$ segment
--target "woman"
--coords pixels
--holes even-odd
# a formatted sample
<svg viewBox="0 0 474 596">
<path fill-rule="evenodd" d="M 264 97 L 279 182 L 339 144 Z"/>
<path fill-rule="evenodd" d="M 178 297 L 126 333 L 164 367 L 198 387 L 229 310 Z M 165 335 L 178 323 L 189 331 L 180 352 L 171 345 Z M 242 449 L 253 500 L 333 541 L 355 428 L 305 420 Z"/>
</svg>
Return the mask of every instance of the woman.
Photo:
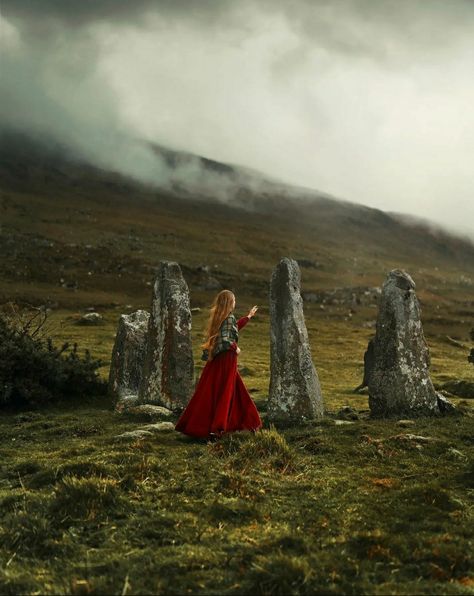
<svg viewBox="0 0 474 596">
<path fill-rule="evenodd" d="M 191 436 L 205 438 L 220 437 L 223 433 L 240 430 L 255 430 L 263 426 L 258 411 L 245 386 L 237 368 L 237 356 L 241 351 L 237 344 L 239 331 L 255 314 L 258 307 L 254 306 L 247 315 L 236 321 L 233 311 L 235 307 L 235 296 L 230 290 L 223 290 L 216 296 L 211 307 L 206 333 L 206 341 L 201 345 L 203 352 L 201 359 L 207 360 L 193 395 L 177 423 L 174 429 Z"/>
</svg>

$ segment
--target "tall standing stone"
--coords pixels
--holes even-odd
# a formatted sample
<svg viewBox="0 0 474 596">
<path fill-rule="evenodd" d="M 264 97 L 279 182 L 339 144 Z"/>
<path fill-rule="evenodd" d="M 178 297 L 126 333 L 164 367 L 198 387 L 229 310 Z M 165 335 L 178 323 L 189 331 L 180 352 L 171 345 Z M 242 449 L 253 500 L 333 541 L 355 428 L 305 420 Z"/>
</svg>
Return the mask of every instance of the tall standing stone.
<svg viewBox="0 0 474 596">
<path fill-rule="evenodd" d="M 115 341 L 112 353 L 108 387 L 109 394 L 117 401 L 123 398 L 138 395 L 146 349 L 146 343 L 150 313 L 143 310 L 139 310 L 129 315 L 121 315 L 119 319 Z"/>
<path fill-rule="evenodd" d="M 438 398 L 429 375 L 430 358 L 421 323 L 419 303 L 415 291 L 415 283 L 406 272 L 397 269 L 390 272 L 383 286 L 378 315 L 374 345 L 374 363 L 368 386 L 369 390 L 369 406 L 373 416 L 378 417 L 404 416 L 409 417 L 439 414 Z"/>
<path fill-rule="evenodd" d="M 159 264 L 153 290 L 151 313 L 148 329 L 147 347 L 139 396 L 142 403 L 153 403 L 178 411 L 187 405 L 194 389 L 194 368 L 191 338 L 191 317 L 188 286 L 182 275 L 180 266 L 175 262 L 164 261 Z"/>
<path fill-rule="evenodd" d="M 300 270 L 296 261 L 285 257 L 279 262 L 272 274 L 270 286 L 270 378 L 268 406 L 268 420 L 293 423 L 323 417 L 324 408 L 318 376 L 312 360 L 303 311 L 303 302 L 300 291 Z"/>
</svg>

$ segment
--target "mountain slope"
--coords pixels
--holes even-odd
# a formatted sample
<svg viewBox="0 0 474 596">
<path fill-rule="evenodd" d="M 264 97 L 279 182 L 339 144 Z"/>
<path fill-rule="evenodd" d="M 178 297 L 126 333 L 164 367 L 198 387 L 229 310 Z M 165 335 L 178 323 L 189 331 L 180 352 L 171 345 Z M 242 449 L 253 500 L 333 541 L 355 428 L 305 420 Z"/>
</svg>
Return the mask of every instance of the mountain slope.
<svg viewBox="0 0 474 596">
<path fill-rule="evenodd" d="M 154 267 L 159 259 L 177 260 L 183 266 L 195 303 L 206 303 L 216 287 L 231 287 L 242 294 L 266 299 L 268 282 L 273 266 L 284 255 L 301 260 L 303 287 L 306 292 L 331 291 L 335 288 L 357 288 L 361 290 L 381 285 L 388 270 L 396 267 L 407 268 L 418 284 L 422 295 L 429 296 L 432 303 L 463 303 L 461 310 L 469 308 L 473 298 L 474 246 L 468 241 L 418 223 L 414 225 L 381 211 L 265 179 L 254 172 L 154 146 L 154 150 L 175 170 L 187 162 L 199 162 L 201 179 L 216 174 L 226 181 L 227 194 L 217 200 L 210 194 L 213 188 L 194 192 L 177 184 L 166 190 L 160 190 L 77 161 L 60 147 L 52 147 L 9 131 L 2 135 L 0 146 L 0 176 L 2 181 L 0 255 L 0 294 L 2 300 L 13 298 L 69 305 L 142 303 L 148 295 Z"/>
</svg>

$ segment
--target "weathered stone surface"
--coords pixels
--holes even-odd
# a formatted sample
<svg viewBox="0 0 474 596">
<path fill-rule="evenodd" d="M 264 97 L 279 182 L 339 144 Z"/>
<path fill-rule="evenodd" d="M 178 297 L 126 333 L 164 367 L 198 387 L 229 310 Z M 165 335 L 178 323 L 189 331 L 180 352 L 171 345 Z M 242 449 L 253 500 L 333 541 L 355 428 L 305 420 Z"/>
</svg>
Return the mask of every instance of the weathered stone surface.
<svg viewBox="0 0 474 596">
<path fill-rule="evenodd" d="M 167 418 L 172 415 L 172 411 L 167 408 L 150 404 L 143 404 L 127 408 L 125 411 L 126 415 L 132 418 L 139 420 L 153 421 L 157 420 L 161 420 L 163 418 Z"/>
<path fill-rule="evenodd" d="M 268 406 L 268 420 L 295 423 L 322 417 L 324 412 L 323 400 L 318 376 L 312 360 L 303 311 L 303 303 L 300 291 L 300 271 L 296 260 L 283 257 L 272 274 L 270 289 L 270 378 Z"/>
<path fill-rule="evenodd" d="M 139 310 L 129 315 L 121 315 L 119 319 L 115 341 L 112 353 L 108 389 L 110 394 L 117 400 L 124 400 L 123 407 L 127 406 L 126 399 L 130 403 L 138 393 L 146 350 L 146 339 L 148 331 L 149 313 L 143 310 Z"/>
<path fill-rule="evenodd" d="M 415 421 L 414 420 L 406 419 L 402 419 L 397 421 L 397 425 L 403 428 L 407 428 L 415 425 Z"/>
<path fill-rule="evenodd" d="M 415 283 L 405 271 L 394 270 L 389 273 L 383 287 L 374 342 L 374 364 L 369 380 L 369 406 L 373 417 L 407 416 L 411 417 L 440 414 L 436 392 L 429 375 L 429 353 L 422 329 L 419 304 L 415 292 Z"/>
<path fill-rule="evenodd" d="M 415 441 L 423 443 L 433 442 L 439 440 L 434 437 L 417 435 L 408 433 L 409 434 L 404 434 L 396 435 L 389 438 L 391 439 L 401 441 Z"/>
<path fill-rule="evenodd" d="M 437 402 L 439 409 L 442 414 L 455 414 L 457 413 L 457 409 L 455 405 L 449 400 L 446 397 L 439 393 L 437 393 Z"/>
<path fill-rule="evenodd" d="M 137 394 L 131 393 L 126 394 L 122 392 L 118 400 L 115 404 L 115 408 L 114 409 L 116 413 L 122 413 L 135 406 L 139 403 Z"/>
<path fill-rule="evenodd" d="M 148 327 L 147 346 L 139 395 L 141 402 L 162 405 L 172 410 L 180 410 L 186 406 L 193 392 L 194 382 L 194 366 L 191 339 L 191 317 L 188 286 L 182 275 L 180 266 L 175 262 L 162 261 L 159 265 L 153 289 L 151 314 Z"/>
<path fill-rule="evenodd" d="M 163 422 L 159 422 L 154 424 L 150 424 L 143 427 L 143 431 L 144 430 L 154 433 L 161 432 L 167 432 L 174 431 L 175 429 L 175 424 L 171 422 L 167 422 L 165 421 Z"/>
<path fill-rule="evenodd" d="M 89 326 L 99 325 L 103 323 L 103 316 L 96 312 L 85 313 L 80 319 L 77 320 L 77 324 L 80 325 L 86 325 L 84 326 L 91 325 Z"/>
<path fill-rule="evenodd" d="M 116 436 L 117 439 L 132 440 L 141 439 L 146 438 L 153 437 L 153 433 L 149 431 L 140 429 L 132 431 L 128 431 Z"/>
<path fill-rule="evenodd" d="M 342 420 L 358 420 L 359 416 L 356 410 L 349 406 L 343 406 L 337 413 L 337 417 Z"/>
</svg>

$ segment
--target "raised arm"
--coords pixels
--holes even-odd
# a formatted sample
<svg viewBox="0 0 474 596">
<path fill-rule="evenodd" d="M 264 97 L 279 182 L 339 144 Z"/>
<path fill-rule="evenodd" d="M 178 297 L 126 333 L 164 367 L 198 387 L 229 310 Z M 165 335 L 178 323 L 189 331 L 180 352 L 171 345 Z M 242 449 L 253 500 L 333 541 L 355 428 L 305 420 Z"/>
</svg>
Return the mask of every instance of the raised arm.
<svg viewBox="0 0 474 596">
<path fill-rule="evenodd" d="M 258 308 L 257 304 L 250 309 L 249 314 L 241 318 L 237 321 L 238 330 L 239 330 L 247 324 L 250 319 L 254 316 Z"/>
<path fill-rule="evenodd" d="M 251 319 L 247 316 L 244 316 L 237 321 L 237 326 L 239 330 L 247 324 L 247 322 Z"/>
</svg>

